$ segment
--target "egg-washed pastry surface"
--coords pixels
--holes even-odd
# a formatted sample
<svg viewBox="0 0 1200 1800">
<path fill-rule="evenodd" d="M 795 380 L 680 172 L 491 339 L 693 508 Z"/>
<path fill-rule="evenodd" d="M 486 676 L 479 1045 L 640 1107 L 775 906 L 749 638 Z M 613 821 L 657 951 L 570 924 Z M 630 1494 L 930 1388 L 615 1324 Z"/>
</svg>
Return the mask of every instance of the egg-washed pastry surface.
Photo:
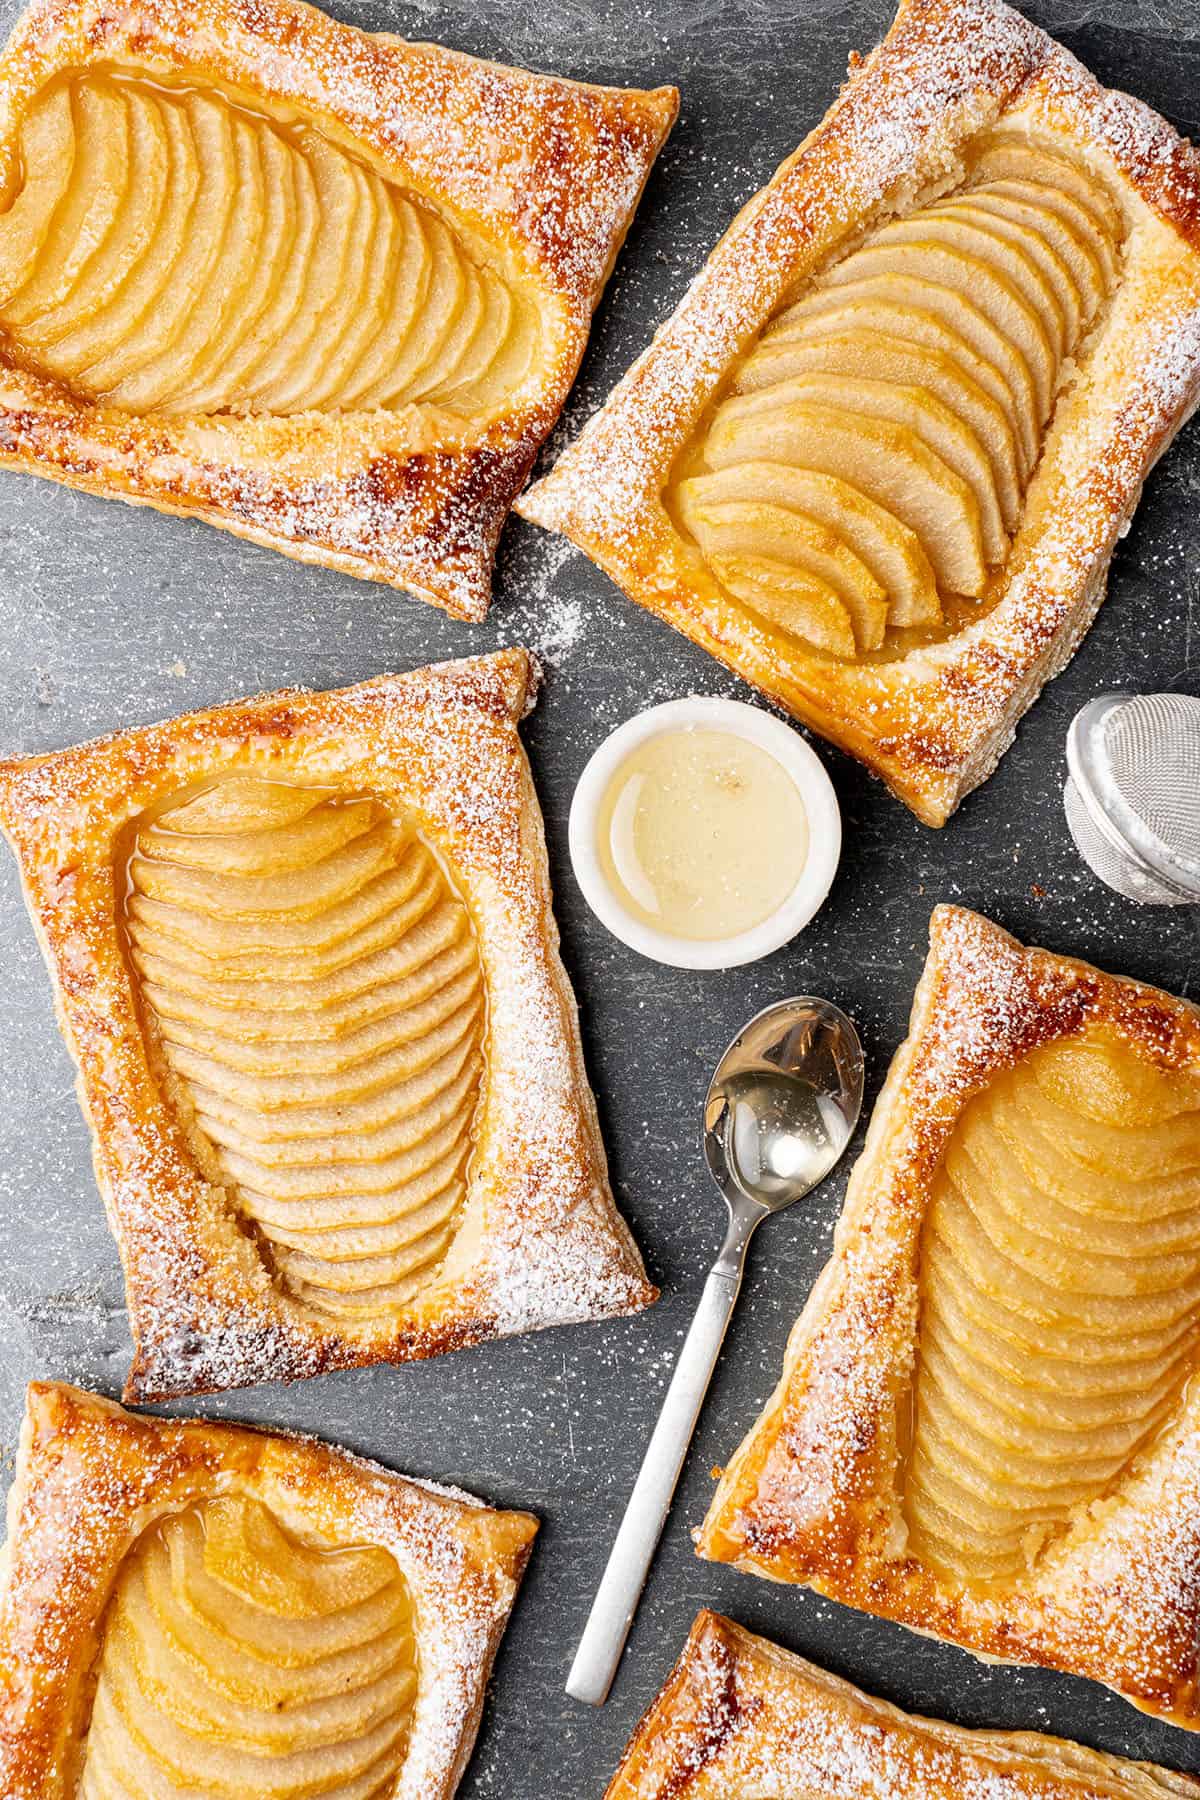
<svg viewBox="0 0 1200 1800">
<path fill-rule="evenodd" d="M 520 504 L 527 517 L 568 534 L 636 598 L 883 776 L 923 820 L 936 826 L 995 765 L 1026 706 L 1069 656 L 1101 600 L 1112 548 L 1134 507 L 1145 473 L 1194 406 L 1200 389 L 1200 171 L 1193 148 L 1134 100 L 1101 89 L 1068 53 L 1010 9 L 973 0 L 905 0 L 887 40 L 857 70 L 824 121 L 735 220 L 672 318 L 557 467 Z"/>
<path fill-rule="evenodd" d="M 249 10 L 232 0 L 167 0 L 113 10 L 95 0 L 29 9 L 0 60 L 0 462 L 106 494 L 198 516 L 290 554 L 405 587 L 467 619 L 487 611 L 492 554 L 504 517 L 563 401 L 581 357 L 594 307 L 677 105 L 675 92 L 604 89 L 504 68 L 435 47 L 353 30 L 294 0 L 269 0 Z"/>
<path fill-rule="evenodd" d="M 1200 1402 L 1193 1379 L 1200 1356 L 1200 1014 L 1185 1001 L 1042 950 L 1025 950 L 992 923 L 956 907 L 938 907 L 908 1037 L 894 1061 L 848 1190 L 832 1257 L 791 1335 L 781 1383 L 724 1473 L 700 1538 L 702 1555 L 798 1583 L 1000 1659 L 1047 1665 L 1105 1681 L 1140 1709 L 1199 1729 L 1200 1549 Z"/>
<path fill-rule="evenodd" d="M 0 767 L 0 820 L 16 852 L 94 1137 L 97 1171 L 122 1252 L 136 1352 L 128 1395 L 155 1398 L 437 1353 L 505 1333 L 629 1312 L 655 1297 L 612 1199 L 569 986 L 558 957 L 540 816 L 516 726 L 533 693 L 534 671 L 525 651 L 509 651 L 318 695 L 291 690 Z"/>
<path fill-rule="evenodd" d="M 1166 1796 L 1200 1796 L 1200 1782 L 1165 1768 L 1125 1760 L 1036 1732 L 974 1731 L 906 1713 L 718 1615 L 700 1612 L 678 1662 L 640 1724 L 606 1793 L 606 1800 L 786 1800 L 880 1800 L 1060 1800 L 1165 1800 Z"/>
<path fill-rule="evenodd" d="M 183 1800 L 202 1791 L 217 1800 L 288 1795 L 289 1800 L 450 1800 L 476 1736 L 490 1664 L 510 1613 L 537 1526 L 529 1514 L 493 1511 L 466 1495 L 434 1490 L 315 1442 L 210 1422 L 135 1417 L 106 1401 L 60 1384 L 35 1384 L 28 1392 L 0 1591 L 0 1788 L 10 1800 Z"/>
</svg>

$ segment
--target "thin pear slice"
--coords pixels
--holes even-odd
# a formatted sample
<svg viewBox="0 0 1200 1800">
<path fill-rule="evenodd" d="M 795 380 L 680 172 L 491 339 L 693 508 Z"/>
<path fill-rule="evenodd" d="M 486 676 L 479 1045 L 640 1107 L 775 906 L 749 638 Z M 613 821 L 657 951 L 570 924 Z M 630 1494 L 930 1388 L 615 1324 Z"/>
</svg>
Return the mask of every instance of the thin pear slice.
<svg viewBox="0 0 1200 1800">
<path fill-rule="evenodd" d="M 888 597 L 889 623 L 898 626 L 927 625 L 941 620 L 941 610 L 934 571 L 916 535 L 891 512 L 848 483 L 830 475 L 775 463 L 743 463 L 689 479 L 680 485 L 678 495 L 713 504 L 734 500 L 762 501 L 808 515 L 841 534 L 871 572 Z"/>
<path fill-rule="evenodd" d="M 514 325 L 515 306 L 513 297 L 504 281 L 490 269 L 480 268 L 478 272 L 481 286 L 482 310 L 479 325 L 470 344 L 460 358 L 452 380 L 428 397 L 432 400 L 452 400 L 487 383 L 490 372 L 504 349 Z"/>
<path fill-rule="evenodd" d="M 291 142 L 285 143 L 290 184 L 291 224 L 290 245 L 279 288 L 253 334 L 253 349 L 248 364 L 240 371 L 238 382 L 242 407 L 253 412 L 266 410 L 262 396 L 268 393 L 291 362 L 293 354 L 293 336 L 304 313 L 308 283 L 321 228 L 321 211 L 311 163 Z"/>
<path fill-rule="evenodd" d="M 464 303 L 454 329 L 443 346 L 440 360 L 440 379 L 429 381 L 421 396 L 426 403 L 435 404 L 454 395 L 463 380 L 463 369 L 471 364 L 475 343 L 485 323 L 486 295 L 482 272 L 466 255 L 459 252 L 465 286 Z"/>
<path fill-rule="evenodd" d="M 1004 403 L 1021 446 L 1025 476 L 1033 468 L 1040 450 L 1040 426 L 1036 388 L 1027 363 L 1016 347 L 968 297 L 929 279 L 892 273 L 815 290 L 779 318 L 780 334 L 790 337 L 825 329 L 827 320 L 853 317 L 912 341 L 935 343 L 939 332 L 950 335 L 947 347 L 957 346 L 981 385 L 986 385 L 993 370 L 1002 389 L 993 395 Z"/>
<path fill-rule="evenodd" d="M 431 261 L 430 284 L 423 304 L 413 320 L 405 342 L 403 356 L 367 399 L 367 403 L 394 406 L 421 398 L 426 386 L 436 382 L 443 347 L 453 331 L 465 300 L 466 290 L 462 261 L 455 238 L 441 220 L 428 209 L 419 209 L 418 220 L 429 246 Z"/>
<path fill-rule="evenodd" d="M 83 375 L 90 390 L 102 395 L 144 355 L 152 333 L 167 324 L 161 301 L 190 236 L 200 185 L 198 155 L 190 121 L 181 102 L 156 94 L 155 103 L 163 126 L 168 155 L 165 189 L 157 225 L 143 258 L 105 307 L 55 347 L 58 366 Z"/>
<path fill-rule="evenodd" d="M 64 83 L 37 100 L 27 117 L 21 132 L 22 183 L 12 203 L 0 217 L 0 318 L 6 318 L 6 302 L 29 279 L 43 251 L 56 211 L 70 188 L 77 143 L 69 86 Z"/>
<path fill-rule="evenodd" d="M 181 335 L 174 340 L 161 359 L 141 370 L 137 382 L 143 409 L 176 412 L 188 407 L 187 395 L 194 385 L 209 378 L 214 367 L 221 362 L 226 347 L 237 347 L 246 310 L 251 306 L 255 280 L 263 278 L 262 255 L 266 217 L 265 184 L 261 152 L 261 135 L 257 123 L 235 113 L 232 122 L 236 167 L 237 203 L 210 278 Z"/>
<path fill-rule="evenodd" d="M 311 166 L 319 207 L 320 225 L 306 275 L 300 308 L 288 335 L 289 358 L 271 383 L 257 386 L 256 405 L 266 412 L 284 413 L 303 408 L 314 368 L 323 360 L 330 321 L 337 319 L 349 279 L 350 258 L 356 253 L 364 200 L 357 177 L 357 164 L 315 131 L 304 131 L 300 150 Z"/>
<path fill-rule="evenodd" d="M 747 392 L 815 374 L 843 375 L 891 382 L 927 390 L 953 411 L 987 451 L 1007 531 L 1015 529 L 1021 506 L 1021 485 L 1018 446 L 1005 411 L 965 370 L 962 363 L 943 350 L 909 343 L 881 332 L 850 331 L 788 343 L 762 343 L 741 368 L 737 381 L 738 391 Z"/>
<path fill-rule="evenodd" d="M 477 296 L 471 277 L 473 272 L 452 229 L 436 214 L 430 214 L 426 227 L 431 239 L 436 270 L 440 268 L 445 311 L 435 296 L 439 285 L 436 276 L 426 318 L 422 323 L 427 332 L 427 353 L 408 385 L 407 399 L 421 399 L 440 384 L 444 373 L 460 344 L 464 331 L 474 319 Z"/>
<path fill-rule="evenodd" d="M 854 659 L 858 648 L 849 614 L 831 587 L 809 572 L 762 557 L 717 557 L 709 563 L 715 576 L 732 595 L 754 611 L 764 621 L 790 636 L 804 639 L 818 649 L 845 659 Z"/>
<path fill-rule="evenodd" d="M 56 346 L 101 310 L 136 272 L 154 237 L 166 195 L 170 148 L 160 109 L 153 97 L 129 86 L 121 89 L 128 110 L 130 130 L 130 155 L 118 211 L 107 237 L 63 302 L 23 329 L 22 337 L 43 356 L 53 371 L 57 367 Z"/>
<path fill-rule="evenodd" d="M 408 355 L 410 341 L 427 296 L 432 278 L 432 256 L 429 243 L 421 227 L 419 208 L 403 195 L 389 188 L 389 198 L 394 221 L 395 245 L 386 285 L 381 295 L 382 314 L 380 325 L 364 347 L 355 369 L 347 376 L 343 391 L 343 405 L 362 408 L 378 403 L 370 398 Z"/>
<path fill-rule="evenodd" d="M 946 217 L 967 223 L 972 229 L 1002 240 L 1018 253 L 1012 271 L 1021 276 L 1027 295 L 1032 301 L 1035 292 L 1050 291 L 1054 300 L 1054 315 L 1064 322 L 1059 354 L 1069 354 L 1080 336 L 1084 311 L 1083 300 L 1069 265 L 1034 223 L 1022 221 L 1003 208 L 996 210 L 981 205 L 975 192 L 956 196 L 930 212 L 929 217 Z M 1026 285 L 1030 266 L 1042 278 L 1039 284 Z"/>
<path fill-rule="evenodd" d="M 1049 417 L 1058 369 L 1056 346 L 1044 318 L 1003 265 L 999 255 L 988 256 L 978 234 L 944 220 L 924 219 L 912 222 L 898 221 L 886 227 L 849 261 L 858 264 L 860 274 L 912 273 L 940 282 L 973 300 L 1020 350 L 1033 376 L 1037 395 L 1039 424 Z"/>
<path fill-rule="evenodd" d="M 772 460 L 822 471 L 847 481 L 893 512 L 920 538 L 942 586 L 949 591 L 979 598 L 988 583 L 978 506 L 969 485 L 905 425 L 808 402 L 739 417 L 728 412 L 734 401 L 719 407 L 705 443 L 705 458 L 714 469 L 742 462 Z"/>
<path fill-rule="evenodd" d="M 985 186 L 971 190 L 975 196 L 985 196 L 992 201 L 1003 199 L 1019 205 L 1035 207 L 1041 216 L 1057 220 L 1063 231 L 1084 249 L 1099 269 L 1104 295 L 1110 294 L 1120 277 L 1119 245 L 1100 227 L 1095 216 L 1074 196 L 1039 182 L 1008 177 L 989 181 Z"/>
<path fill-rule="evenodd" d="M 384 321 L 386 300 L 398 253 L 399 226 L 390 188 L 375 172 L 362 167 L 357 170 L 365 192 L 364 225 L 361 252 L 352 252 L 351 268 L 357 259 L 361 273 L 338 338 L 336 351 L 331 349 L 320 378 L 309 388 L 308 405 L 313 408 L 346 406 L 347 390 L 369 343 L 376 337 Z"/>
<path fill-rule="evenodd" d="M 208 346 L 195 361 L 190 381 L 173 395 L 173 411 L 209 412 L 234 406 L 242 399 L 244 373 L 260 353 L 261 325 L 281 284 L 292 252 L 295 215 L 291 150 L 279 133 L 263 122 L 255 131 L 254 146 L 258 161 L 260 210 L 252 231 L 245 220 L 241 234 L 242 274 L 234 289 L 232 282 L 225 325 L 211 336 Z"/>
<path fill-rule="evenodd" d="M 907 428 L 966 483 L 974 497 L 979 514 L 985 559 L 993 566 L 1003 562 L 1008 545 L 994 474 L 987 454 L 972 430 L 929 390 L 885 380 L 817 373 L 798 377 L 749 394 L 735 396 L 724 404 L 730 416 L 752 415 L 808 402 L 852 415 L 882 419 Z"/>
<path fill-rule="evenodd" d="M 857 641 L 865 648 L 878 647 L 888 623 L 885 591 L 839 535 L 809 516 L 757 500 L 707 501 L 685 486 L 678 491 L 682 518 L 711 564 L 717 557 L 763 557 L 783 566 L 798 568 L 819 578 L 833 590 L 850 615 Z"/>
<path fill-rule="evenodd" d="M 1068 269 L 1080 302 L 1079 328 L 1084 331 L 1092 323 L 1107 297 L 1107 283 L 1103 264 L 1089 236 L 1071 226 L 1063 214 L 1039 203 L 1034 189 L 1028 191 L 1029 197 L 1014 196 L 1011 192 L 985 188 L 972 191 L 972 204 L 994 216 L 1012 221 L 1035 233 L 1052 248 L 1062 264 Z"/>
<path fill-rule="evenodd" d="M 370 282 L 378 279 L 387 263 L 386 234 L 380 229 L 379 186 L 372 173 L 355 160 L 347 158 L 347 167 L 356 192 L 353 227 L 347 241 L 339 288 L 322 322 L 322 354 L 291 401 L 291 409 L 314 410 L 326 404 L 337 404 L 336 396 L 344 374 L 356 359 L 359 346 L 371 327 Z"/>
<path fill-rule="evenodd" d="M 151 316 L 138 353 L 127 357 L 122 377 L 110 386 L 110 399 L 121 407 L 137 411 L 144 403 L 143 395 L 158 392 L 174 346 L 185 336 L 201 306 L 233 225 L 237 202 L 238 163 L 231 111 L 224 101 L 192 91 L 184 99 L 196 146 L 200 185 L 182 252 Z"/>
<path fill-rule="evenodd" d="M 487 367 L 471 384 L 460 389 L 455 398 L 455 407 L 474 416 L 485 414 L 503 403 L 511 404 L 522 383 L 536 363 L 542 340 L 542 320 L 537 306 L 510 289 L 493 272 L 492 289 L 503 295 L 507 306 L 503 338 L 493 353 Z"/>
<path fill-rule="evenodd" d="M 1076 200 L 1094 220 L 1097 232 L 1115 246 L 1125 236 L 1125 223 L 1109 190 L 1071 158 L 1032 142 L 1027 137 L 996 133 L 975 162 L 972 179 L 978 184 L 1008 179 L 1037 182 Z"/>
<path fill-rule="evenodd" d="M 18 331 L 62 304 L 112 230 L 128 176 L 130 125 L 124 94 L 116 87 L 80 84 L 69 90 L 75 123 L 76 147 L 69 185 L 56 210 L 29 277 L 4 303 L 4 321 Z"/>
</svg>

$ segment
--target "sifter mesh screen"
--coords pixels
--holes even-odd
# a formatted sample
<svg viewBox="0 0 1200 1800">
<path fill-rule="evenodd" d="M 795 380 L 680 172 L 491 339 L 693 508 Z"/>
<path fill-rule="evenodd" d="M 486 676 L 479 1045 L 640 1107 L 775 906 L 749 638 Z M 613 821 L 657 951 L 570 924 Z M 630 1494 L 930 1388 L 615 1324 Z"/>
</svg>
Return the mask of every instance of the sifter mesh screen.
<svg viewBox="0 0 1200 1800">
<path fill-rule="evenodd" d="M 1069 828 L 1081 855 L 1101 880 L 1128 898 L 1156 904 L 1186 904 L 1200 901 L 1200 700 L 1182 693 L 1139 695 L 1114 707 L 1105 719 L 1101 732 L 1065 787 L 1064 800 Z"/>
</svg>

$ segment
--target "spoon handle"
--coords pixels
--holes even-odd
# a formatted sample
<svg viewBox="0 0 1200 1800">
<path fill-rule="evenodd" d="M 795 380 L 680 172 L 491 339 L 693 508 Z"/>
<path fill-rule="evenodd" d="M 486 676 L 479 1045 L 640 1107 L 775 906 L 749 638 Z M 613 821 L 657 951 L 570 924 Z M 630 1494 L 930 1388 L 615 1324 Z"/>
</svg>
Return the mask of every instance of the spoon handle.
<svg viewBox="0 0 1200 1800">
<path fill-rule="evenodd" d="M 750 1235 L 762 1214 L 732 1219 L 721 1253 L 710 1271 L 601 1580 L 566 1685 L 567 1694 L 587 1704 L 602 1706 L 614 1678 L 739 1292 Z"/>
</svg>

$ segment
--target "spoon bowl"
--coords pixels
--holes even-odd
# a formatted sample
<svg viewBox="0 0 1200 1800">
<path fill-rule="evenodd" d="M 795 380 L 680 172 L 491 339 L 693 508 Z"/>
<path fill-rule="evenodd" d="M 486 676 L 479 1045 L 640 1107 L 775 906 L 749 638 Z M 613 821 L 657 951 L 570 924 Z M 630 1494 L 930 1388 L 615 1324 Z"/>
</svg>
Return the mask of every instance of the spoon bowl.
<svg viewBox="0 0 1200 1800">
<path fill-rule="evenodd" d="M 843 1154 L 857 1125 L 863 1098 L 864 1059 L 858 1033 L 847 1015 L 826 999 L 804 996 L 772 1004 L 754 1017 L 731 1041 L 715 1069 L 705 1102 L 703 1143 L 709 1170 L 731 1208 L 749 1201 L 768 1213 L 780 1211 L 806 1195 L 823 1180 Z"/>
<path fill-rule="evenodd" d="M 852 1138 L 862 1105 L 864 1060 L 854 1023 L 836 1006 L 820 998 L 803 996 L 771 1005 L 753 1017 L 731 1042 L 717 1065 L 705 1102 L 703 1141 L 708 1167 L 728 1203 L 729 1225 L 680 1355 L 568 1677 L 567 1693 L 591 1705 L 603 1704 L 615 1674 L 741 1285 L 749 1241 L 761 1220 L 804 1197 L 829 1174 Z"/>
</svg>

